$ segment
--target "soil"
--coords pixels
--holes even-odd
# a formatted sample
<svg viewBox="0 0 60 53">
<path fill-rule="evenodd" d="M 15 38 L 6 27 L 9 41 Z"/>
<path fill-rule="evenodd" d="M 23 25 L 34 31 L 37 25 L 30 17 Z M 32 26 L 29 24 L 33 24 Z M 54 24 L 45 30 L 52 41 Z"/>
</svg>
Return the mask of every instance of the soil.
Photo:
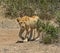
<svg viewBox="0 0 60 53">
<path fill-rule="evenodd" d="M 45 44 L 41 43 L 38 41 L 32 41 L 21 43 L 16 43 L 17 40 L 19 40 L 19 36 L 18 35 L 19 29 L 8 29 L 0 28 L 0 53 L 60 53 L 60 44 Z"/>
</svg>

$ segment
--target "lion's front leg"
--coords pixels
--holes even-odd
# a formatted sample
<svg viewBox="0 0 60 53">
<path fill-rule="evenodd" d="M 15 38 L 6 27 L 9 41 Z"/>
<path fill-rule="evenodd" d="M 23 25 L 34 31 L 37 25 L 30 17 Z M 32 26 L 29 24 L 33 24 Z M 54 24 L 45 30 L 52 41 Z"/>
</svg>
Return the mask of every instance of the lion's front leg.
<svg viewBox="0 0 60 53">
<path fill-rule="evenodd" d="M 40 36 L 40 31 L 36 29 L 33 29 L 33 36 L 32 34 L 33 38 L 32 40 L 34 41 L 35 40 L 39 40 Z"/>
<path fill-rule="evenodd" d="M 21 28 L 19 32 L 19 37 L 20 39 L 15 43 L 23 43 L 24 37 L 22 35 L 25 30 L 26 29 Z"/>
<path fill-rule="evenodd" d="M 27 30 L 26 28 L 26 32 L 24 42 L 27 42 L 28 40 L 28 38 L 30 31 L 29 27 Z"/>
<path fill-rule="evenodd" d="M 21 28 L 19 32 L 19 36 L 23 41 L 24 39 L 24 37 L 22 35 L 25 30 L 26 29 Z"/>
<path fill-rule="evenodd" d="M 28 41 L 31 41 L 33 37 L 33 28 L 30 28 L 29 35 Z"/>
</svg>

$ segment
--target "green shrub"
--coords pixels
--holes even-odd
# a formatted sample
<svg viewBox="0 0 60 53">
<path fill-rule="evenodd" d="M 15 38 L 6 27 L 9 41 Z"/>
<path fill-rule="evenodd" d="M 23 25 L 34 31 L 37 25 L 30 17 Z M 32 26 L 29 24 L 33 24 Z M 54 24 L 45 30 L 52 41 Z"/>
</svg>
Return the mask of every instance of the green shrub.
<svg viewBox="0 0 60 53">
<path fill-rule="evenodd" d="M 3 4 L 5 4 L 6 11 L 5 12 L 5 17 L 10 17 L 15 18 L 22 15 L 26 15 L 31 16 L 33 13 L 32 7 L 31 9 L 27 0 L 1 0 L 0 2 Z"/>
<path fill-rule="evenodd" d="M 44 30 L 46 33 L 46 37 L 43 38 L 43 42 L 50 43 L 48 42 L 52 43 L 59 41 L 58 40 L 58 28 L 55 27 L 51 25 L 48 24 L 50 23 L 46 23 Z M 48 40 L 49 40 L 50 41 L 48 41 Z"/>
<path fill-rule="evenodd" d="M 41 18 L 39 21 L 38 19 L 37 26 L 37 30 L 42 31 L 43 31 L 45 25 L 42 21 Z"/>
<path fill-rule="evenodd" d="M 21 17 L 26 15 L 29 16 L 33 16 L 34 14 L 34 10 L 32 8 L 28 7 L 23 7 L 19 13 L 19 14 Z"/>
<path fill-rule="evenodd" d="M 57 17 L 57 21 L 60 27 L 60 17 Z"/>
<path fill-rule="evenodd" d="M 25 10 L 22 10 L 26 12 L 25 10 L 26 10 L 25 7 L 33 9 L 35 13 L 36 12 L 36 14 L 40 16 L 40 14 L 42 19 L 51 19 L 54 15 L 55 10 L 56 10 L 57 6 L 56 6 L 58 4 L 58 1 L 56 0 L 56 1 L 51 1 L 51 0 L 48 1 L 48 0 L 0 0 L 0 3 L 2 3 L 6 5 L 6 13 L 5 14 L 6 16 L 11 16 L 15 18 L 15 17 L 18 17 L 20 14 L 19 14 L 19 10 L 21 12 L 22 9 L 25 9 Z M 31 11 L 28 12 L 28 10 L 27 11 L 28 13 L 25 13 L 26 14 L 30 16 L 32 13 Z M 24 13 L 23 14 L 24 14 Z"/>
<path fill-rule="evenodd" d="M 58 28 L 53 26 L 54 25 L 49 25 L 49 22 L 45 23 L 44 23 L 40 21 L 39 20 L 37 24 L 38 28 L 37 26 L 38 30 L 39 30 L 43 32 L 43 36 L 42 41 L 45 43 L 53 43 L 58 41 Z M 44 34 L 45 33 L 47 34 Z"/>
<path fill-rule="evenodd" d="M 51 39 L 50 35 L 47 35 L 47 33 L 43 39 L 43 42 L 46 44 L 50 44 L 51 43 Z"/>
</svg>

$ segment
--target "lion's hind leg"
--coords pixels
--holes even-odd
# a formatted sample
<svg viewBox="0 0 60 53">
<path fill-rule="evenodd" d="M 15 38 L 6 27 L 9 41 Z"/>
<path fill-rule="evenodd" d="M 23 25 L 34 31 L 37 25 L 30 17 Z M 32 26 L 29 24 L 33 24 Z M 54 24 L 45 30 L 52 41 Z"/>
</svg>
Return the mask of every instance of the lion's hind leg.
<svg viewBox="0 0 60 53">
<path fill-rule="evenodd" d="M 32 33 L 33 33 L 32 36 L 33 37 L 32 41 L 39 40 L 40 38 L 40 31 L 36 29 L 34 29 Z"/>
</svg>

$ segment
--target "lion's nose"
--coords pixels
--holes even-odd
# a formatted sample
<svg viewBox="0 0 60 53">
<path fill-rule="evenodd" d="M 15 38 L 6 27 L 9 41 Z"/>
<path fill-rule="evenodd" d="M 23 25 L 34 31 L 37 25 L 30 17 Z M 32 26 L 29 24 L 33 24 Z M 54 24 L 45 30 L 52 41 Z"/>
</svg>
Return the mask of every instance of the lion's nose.
<svg viewBox="0 0 60 53">
<path fill-rule="evenodd" d="M 24 26 L 21 27 L 24 28 Z"/>
</svg>

